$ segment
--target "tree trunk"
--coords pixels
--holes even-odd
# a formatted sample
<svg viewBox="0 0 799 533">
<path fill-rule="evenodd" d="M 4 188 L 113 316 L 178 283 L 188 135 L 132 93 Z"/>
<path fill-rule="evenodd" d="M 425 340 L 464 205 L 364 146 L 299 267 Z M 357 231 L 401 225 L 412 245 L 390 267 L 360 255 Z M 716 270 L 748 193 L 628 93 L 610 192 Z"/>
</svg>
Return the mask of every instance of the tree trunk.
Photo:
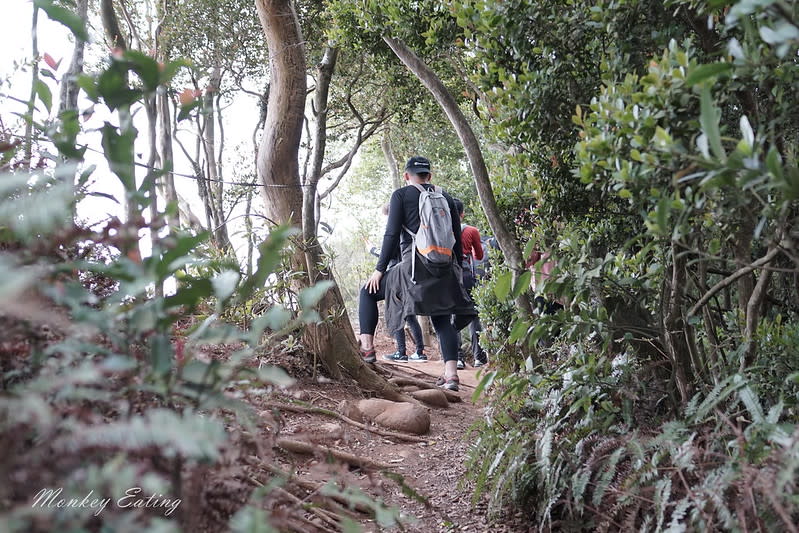
<svg viewBox="0 0 799 533">
<path fill-rule="evenodd" d="M 664 345 L 671 361 L 675 385 L 680 395 L 679 402 L 683 407 L 689 402 L 695 386 L 694 380 L 695 374 L 692 365 L 686 334 L 686 328 L 690 326 L 683 320 L 683 306 L 685 302 L 686 268 L 686 260 L 685 255 L 681 255 L 682 250 L 677 243 L 672 243 L 672 275 L 671 280 L 667 282 L 666 298 L 662 329 L 664 337 Z"/>
<path fill-rule="evenodd" d="M 735 232 L 734 247 L 733 252 L 735 259 L 736 268 L 741 269 L 752 263 L 752 241 L 756 222 L 750 214 L 748 209 L 742 209 L 738 227 Z M 738 290 L 738 309 L 744 323 L 742 325 L 742 332 L 746 331 L 745 318 L 748 304 L 751 298 L 754 287 L 754 273 L 739 277 L 737 284 Z"/>
<path fill-rule="evenodd" d="M 30 167 L 31 165 L 33 142 L 33 126 L 34 122 L 33 115 L 37 93 L 36 88 L 39 81 L 39 66 L 38 33 L 38 18 L 39 8 L 34 3 L 33 8 L 32 23 L 31 27 L 32 31 L 32 50 L 33 62 L 31 70 L 31 87 L 27 110 L 27 114 L 29 118 L 26 122 L 24 140 L 24 146 L 23 150 L 25 163 Z"/>
<path fill-rule="evenodd" d="M 338 54 L 338 48 L 329 46 L 325 49 L 323 57 L 317 68 L 317 81 L 314 93 L 314 105 L 313 110 L 315 117 L 314 137 L 311 158 L 311 172 L 306 181 L 303 193 L 303 235 L 308 251 L 308 271 L 312 280 L 315 276 L 315 265 L 321 255 L 320 246 L 316 238 L 317 229 L 317 187 L 322 174 L 322 168 L 326 149 L 329 90 Z"/>
<path fill-rule="evenodd" d="M 70 110 L 77 110 L 78 106 L 78 100 L 79 88 L 77 84 L 77 79 L 83 72 L 83 67 L 85 46 L 86 42 L 76 37 L 76 40 L 69 68 L 63 79 L 59 98 L 61 111 Z M 77 15 L 85 23 L 88 18 L 88 0 L 77 0 Z"/>
<path fill-rule="evenodd" d="M 223 205 L 223 196 L 224 192 L 217 153 L 217 138 L 216 131 L 217 109 L 215 102 L 221 83 L 222 73 L 221 69 L 217 64 L 210 75 L 208 85 L 203 96 L 202 145 L 205 162 L 204 172 L 207 177 L 207 194 L 204 200 L 208 202 L 205 210 L 210 213 L 211 232 L 214 243 L 217 248 L 224 251 L 231 249 L 225 221 Z"/>
<path fill-rule="evenodd" d="M 169 96 L 165 88 L 161 87 L 156 97 L 158 120 L 159 154 L 162 168 L 165 172 L 159 181 L 159 187 L 167 205 L 174 205 L 179 207 L 179 202 L 174 180 L 174 158 L 171 115 Z M 167 215 L 167 223 L 172 233 L 180 227 L 179 208 L 177 215 Z"/>
<path fill-rule="evenodd" d="M 151 248 L 154 254 L 157 247 L 159 239 L 158 233 L 159 229 L 157 222 L 159 215 L 157 197 L 157 179 L 155 175 L 157 171 L 157 166 L 163 164 L 159 162 L 159 156 L 157 136 L 158 124 L 158 113 L 157 94 L 145 95 L 144 104 L 147 116 L 148 126 L 148 141 L 149 145 L 148 172 L 144 182 L 149 182 L 148 192 L 150 201 L 149 205 L 150 221 L 149 227 L 151 243 Z M 163 297 L 164 293 L 164 284 L 163 282 L 155 284 L 155 293 L 156 297 Z"/>
<path fill-rule="evenodd" d="M 381 147 L 391 178 L 392 185 L 395 189 L 400 188 L 403 186 L 402 174 L 400 173 L 393 147 L 390 134 L 390 129 L 386 128 L 383 133 L 383 137 L 381 143 Z"/>
<path fill-rule="evenodd" d="M 76 39 L 69 67 L 62 79 L 59 96 L 59 114 L 68 111 L 78 112 L 78 102 L 79 88 L 77 84 L 77 79 L 83 72 L 84 54 L 86 42 L 80 38 L 76 36 Z M 88 16 L 88 0 L 77 0 L 76 13 L 82 22 L 87 26 Z M 75 217 L 74 206 L 71 218 Z"/>
<path fill-rule="evenodd" d="M 437 337 L 431 320 L 429 316 L 418 316 L 419 321 L 423 337 L 423 341 L 426 347 L 432 347 L 434 343 L 437 343 Z"/>
<path fill-rule="evenodd" d="M 306 85 L 306 67 L 302 37 L 295 12 L 290 0 L 256 0 L 256 5 L 261 23 L 265 33 L 269 55 L 269 68 L 270 90 L 266 115 L 256 163 L 258 176 L 263 186 L 261 190 L 268 218 L 278 224 L 289 224 L 302 228 L 302 197 L 299 175 L 298 150 L 301 139 L 305 105 Z"/>
<path fill-rule="evenodd" d="M 167 209 L 166 220 L 170 233 L 177 231 L 180 226 L 179 202 L 174 180 L 174 157 L 171 112 L 169 95 L 165 87 L 161 86 L 158 90 L 156 100 L 158 123 L 158 151 L 161 168 L 164 172 L 158 181 L 158 188 L 167 205 L 172 205 L 176 207 L 175 214 L 171 214 Z M 171 58 L 171 43 L 163 38 L 163 26 L 172 12 L 172 6 L 170 0 L 162 0 L 156 7 L 159 23 L 155 30 L 156 55 L 161 63 L 167 63 Z"/>
<path fill-rule="evenodd" d="M 253 225 L 251 216 L 252 212 L 252 202 L 254 194 L 253 187 L 248 187 L 246 197 L 244 218 L 245 228 L 245 234 L 247 241 L 246 264 L 246 275 L 249 279 L 253 272 L 253 258 L 255 243 L 253 231 Z"/>
<path fill-rule="evenodd" d="M 101 16 L 105 32 L 110 48 L 126 51 L 128 47 L 127 41 L 121 31 L 115 10 L 113 0 L 101 0 Z M 131 165 L 129 173 L 132 178 L 132 190 L 125 190 L 125 199 L 126 223 L 136 226 L 141 218 L 138 202 L 134 200 L 136 192 L 135 165 Z M 133 119 L 129 105 L 122 105 L 118 109 L 121 125 L 132 125 Z M 135 259 L 141 260 L 141 254 L 138 241 L 136 241 L 127 252 L 128 256 Z M 128 78 L 125 74 L 125 84 L 128 85 Z"/>
<path fill-rule="evenodd" d="M 486 214 L 491 229 L 514 274 L 515 280 L 525 271 L 525 262 L 518 242 L 505 226 L 499 211 L 489 178 L 487 169 L 478 140 L 452 95 L 435 73 L 401 41 L 383 35 L 383 39 L 406 66 L 425 86 L 429 90 L 448 117 L 460 139 L 469 161 L 481 205 Z M 517 301 L 523 313 L 531 314 L 532 308 L 526 294 L 522 294 Z"/>
<path fill-rule="evenodd" d="M 267 214 L 274 221 L 302 227 L 303 217 L 303 195 L 300 184 L 298 155 L 304 117 L 306 86 L 306 68 L 303 41 L 296 14 L 290 0 L 256 0 L 256 5 L 265 34 L 270 57 L 269 62 L 270 92 L 262 138 L 258 153 L 257 167 Z M 372 390 L 390 399 L 405 398 L 396 388 L 378 375 L 358 357 L 355 338 L 343 307 L 340 291 L 335 283 L 319 303 L 320 314 L 326 318 L 321 324 L 310 326 L 305 337 L 308 347 L 317 354 L 332 376 L 339 379 L 345 375 L 352 377 L 364 388 Z M 303 249 L 292 257 L 296 268 L 307 268 L 309 262 Z M 315 234 L 306 249 L 318 251 Z M 333 279 L 329 272 L 319 272 L 319 279 Z M 309 277 L 305 281 L 306 285 L 317 280 Z M 326 110 L 326 104 L 316 111 Z"/>
</svg>

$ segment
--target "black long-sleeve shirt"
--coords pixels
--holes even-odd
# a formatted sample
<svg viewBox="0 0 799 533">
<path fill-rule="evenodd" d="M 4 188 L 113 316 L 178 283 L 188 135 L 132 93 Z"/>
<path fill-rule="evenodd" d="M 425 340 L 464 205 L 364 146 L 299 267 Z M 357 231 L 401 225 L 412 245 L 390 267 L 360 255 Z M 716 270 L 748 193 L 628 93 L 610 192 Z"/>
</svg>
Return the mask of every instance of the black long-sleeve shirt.
<svg viewBox="0 0 799 533">
<path fill-rule="evenodd" d="M 411 185 L 395 190 L 390 199 L 389 213 L 380 254 L 376 267 L 376 271 L 385 272 L 399 245 L 403 254 L 412 243 L 411 235 L 403 229 L 403 225 L 415 234 L 418 230 L 420 225 L 418 209 L 420 193 L 416 187 Z M 447 201 L 452 219 L 453 234 L 455 238 L 454 253 L 455 258 L 462 257 L 461 229 L 459 216 L 451 196 L 444 192 L 443 194 Z M 421 185 L 431 191 L 434 187 L 431 183 Z"/>
</svg>

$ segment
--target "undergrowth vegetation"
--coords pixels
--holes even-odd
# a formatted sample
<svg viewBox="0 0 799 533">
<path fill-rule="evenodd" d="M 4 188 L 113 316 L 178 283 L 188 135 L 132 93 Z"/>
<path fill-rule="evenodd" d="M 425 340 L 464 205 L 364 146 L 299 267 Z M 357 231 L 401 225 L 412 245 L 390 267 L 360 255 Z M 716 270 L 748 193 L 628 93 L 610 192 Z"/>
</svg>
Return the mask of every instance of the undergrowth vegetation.
<svg viewBox="0 0 799 533">
<path fill-rule="evenodd" d="M 247 277 L 229 259 L 209 253 L 207 233 L 184 232 L 167 226 L 171 205 L 144 218 L 155 199 L 153 171 L 137 186 L 134 145 L 138 133 L 131 118 L 130 107 L 166 85 L 183 62 L 161 65 L 146 55 L 130 50 L 113 55 L 97 76 L 81 76 L 78 83 L 95 107 L 106 106 L 113 117 L 101 127 L 102 145 L 111 172 L 102 179 L 117 179 L 123 188 L 128 221 L 114 217 L 91 228 L 74 223 L 76 175 L 79 189 L 97 170 L 85 163 L 79 114 L 69 110 L 35 125 L 43 140 L 42 164 L 30 170 L 19 143 L 3 144 L 5 168 L 13 171 L 0 175 L 0 376 L 0 440 L 3 444 L 0 520 L 3 531 L 109 531 L 284 530 L 298 518 L 285 511 L 278 516 L 262 511 L 273 492 L 253 491 L 253 484 L 213 475 L 250 456 L 259 439 L 263 420 L 244 399 L 245 393 L 274 391 L 294 382 L 285 371 L 265 362 L 264 354 L 319 317 L 314 307 L 330 286 L 323 282 L 294 294 L 278 272 L 293 229 L 276 226 L 258 249 L 257 268 Z M 48 14 L 78 32 L 82 27 L 69 12 L 45 2 Z M 264 484 L 288 486 L 288 474 L 262 468 Z M 139 237 L 145 232 L 153 233 L 151 253 L 142 259 Z M 50 110 L 49 92 L 39 90 L 37 104 Z"/>
<path fill-rule="evenodd" d="M 526 228 L 529 249 L 550 252 L 557 268 L 536 287 L 538 295 L 566 306 L 554 314 L 519 315 L 511 301 L 530 281 L 500 270 L 477 292 L 488 345 L 493 350 L 495 365 L 480 385 L 491 405 L 487 418 L 476 430 L 471 465 L 480 495 L 489 495 L 494 513 L 515 506 L 544 531 L 796 531 L 799 515 L 796 480 L 799 463 L 799 394 L 797 217 L 799 213 L 799 169 L 795 159 L 796 107 L 791 88 L 798 73 L 795 58 L 799 43 L 796 2 L 651 2 L 643 1 L 560 6 L 514 3 L 487 17 L 487 3 L 463 1 L 460 22 L 474 40 L 477 61 L 487 62 L 478 80 L 497 97 L 493 134 L 517 148 L 516 164 L 536 174 L 531 181 L 537 216 Z M 575 38 L 591 43 L 598 56 L 576 55 L 568 86 L 541 78 L 546 69 L 569 68 L 550 59 L 575 52 L 564 44 Z M 562 136 L 535 129 L 537 119 L 550 120 L 568 108 L 570 124 Z M 584 189 L 582 211 L 564 207 L 558 190 L 578 185 Z M 524 99 L 532 91 L 552 99 Z M 516 105 L 530 100 L 523 116 Z M 567 163 L 571 179 L 561 172 Z"/>
</svg>

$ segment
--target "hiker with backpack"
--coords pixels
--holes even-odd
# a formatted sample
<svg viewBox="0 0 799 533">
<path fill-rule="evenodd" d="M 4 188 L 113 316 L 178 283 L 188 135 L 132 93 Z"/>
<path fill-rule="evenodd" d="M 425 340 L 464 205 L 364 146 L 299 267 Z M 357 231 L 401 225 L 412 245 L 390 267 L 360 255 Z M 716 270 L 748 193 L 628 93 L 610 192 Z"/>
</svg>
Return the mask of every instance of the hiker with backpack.
<svg viewBox="0 0 799 533">
<path fill-rule="evenodd" d="M 426 315 L 430 317 L 438 337 L 445 366 L 444 374 L 435 382 L 439 386 L 456 392 L 459 388 L 457 369 L 458 330 L 467 325 L 476 315 L 474 305 L 462 285 L 460 259 L 462 253 L 460 223 L 452 197 L 430 182 L 432 176 L 430 163 L 426 158 L 416 156 L 408 159 L 403 176 L 408 185 L 394 191 L 390 201 L 389 215 L 378 261 L 375 270 L 361 290 L 359 299 L 360 355 L 366 363 L 375 363 L 374 336 L 378 318 L 376 302 L 386 299 L 385 314 L 388 331 L 401 329 L 403 320 L 410 315 Z M 402 258 L 400 266 L 387 270 L 388 263 L 399 244 Z"/>
<path fill-rule="evenodd" d="M 477 285 L 478 277 L 475 265 L 477 261 L 482 261 L 484 257 L 484 251 L 480 234 L 478 229 L 463 222 L 465 215 L 463 202 L 455 197 L 454 202 L 459 218 L 461 228 L 463 253 L 462 260 L 462 266 L 463 286 L 470 295 L 472 290 Z M 479 334 L 482 330 L 479 317 L 475 317 L 469 324 L 470 340 L 473 359 L 473 366 L 477 368 L 487 364 L 487 355 L 479 343 Z M 466 366 L 463 351 L 459 349 L 457 368 L 463 370 Z"/>
</svg>

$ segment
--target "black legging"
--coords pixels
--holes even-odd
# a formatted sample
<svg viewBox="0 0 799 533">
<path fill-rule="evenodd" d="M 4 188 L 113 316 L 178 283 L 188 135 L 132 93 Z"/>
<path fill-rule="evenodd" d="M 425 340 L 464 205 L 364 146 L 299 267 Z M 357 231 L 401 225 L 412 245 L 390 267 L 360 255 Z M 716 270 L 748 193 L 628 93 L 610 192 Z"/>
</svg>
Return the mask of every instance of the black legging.
<svg viewBox="0 0 799 533">
<path fill-rule="evenodd" d="M 362 286 L 359 297 L 359 325 L 361 334 L 374 335 L 378 321 L 378 308 L 377 303 L 385 298 L 385 276 L 381 279 L 378 293 L 370 293 Z M 450 315 L 440 315 L 430 317 L 438 337 L 442 355 L 444 361 L 457 360 L 457 356 L 459 343 L 457 331 L 451 322 Z"/>
<path fill-rule="evenodd" d="M 414 315 L 410 315 L 405 318 L 405 322 L 410 330 L 413 339 L 416 346 L 416 352 L 420 354 L 424 354 L 424 342 L 422 332 L 417 317 Z M 398 353 L 405 354 L 407 349 L 405 332 L 403 328 L 394 332 L 394 337 Z"/>
</svg>

